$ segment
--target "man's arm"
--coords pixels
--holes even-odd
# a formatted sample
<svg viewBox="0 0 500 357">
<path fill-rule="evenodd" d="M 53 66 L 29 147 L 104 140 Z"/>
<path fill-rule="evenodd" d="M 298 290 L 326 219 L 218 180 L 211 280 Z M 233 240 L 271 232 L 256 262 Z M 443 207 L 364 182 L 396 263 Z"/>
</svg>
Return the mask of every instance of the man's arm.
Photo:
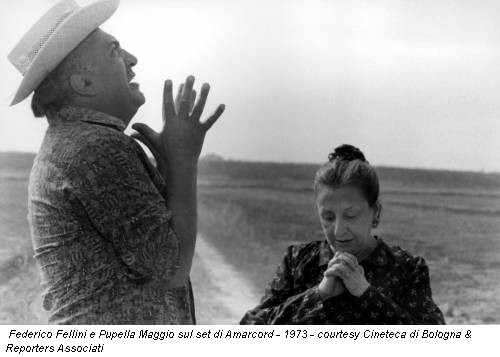
<svg viewBox="0 0 500 357">
<path fill-rule="evenodd" d="M 103 128 L 97 136 L 93 131 L 85 137 L 85 145 L 81 147 L 81 154 L 67 169 L 67 184 L 70 200 L 74 196 L 84 209 L 90 222 L 103 239 L 111 244 L 110 254 L 116 254 L 123 267 L 123 273 L 133 281 L 139 284 L 153 280 L 161 283 L 160 286 L 169 287 L 178 273 L 179 263 L 179 241 L 172 228 L 172 212 L 167 208 L 166 201 L 159 193 L 130 143 L 130 139 L 112 129 Z"/>
<path fill-rule="evenodd" d="M 133 128 L 138 131 L 132 136 L 144 143 L 152 152 L 156 160 L 158 169 L 167 182 L 167 205 L 173 214 L 172 223 L 173 228 L 180 240 L 179 255 L 179 268 L 172 282 L 172 288 L 184 286 L 188 280 L 194 251 L 197 232 L 197 170 L 198 160 L 206 133 L 224 111 L 224 106 L 220 104 L 215 112 L 203 123 L 199 122 L 209 91 L 208 83 L 202 86 L 198 102 L 194 105 L 196 93 L 193 89 L 194 77 L 188 76 L 185 85 L 181 86 L 176 100 L 174 103 L 172 92 L 172 83 L 169 79 L 165 83 L 163 99 L 163 115 L 164 125 L 161 132 L 157 133 L 144 124 L 134 124 Z"/>
<path fill-rule="evenodd" d="M 195 246 L 197 231 L 197 163 L 181 163 L 172 166 L 172 169 L 161 173 L 168 183 L 167 190 L 167 205 L 173 213 L 171 223 L 173 229 L 180 238 L 181 242 L 179 249 L 179 268 L 176 274 L 172 280 L 172 287 L 180 287 L 185 285 L 189 277 Z"/>
</svg>

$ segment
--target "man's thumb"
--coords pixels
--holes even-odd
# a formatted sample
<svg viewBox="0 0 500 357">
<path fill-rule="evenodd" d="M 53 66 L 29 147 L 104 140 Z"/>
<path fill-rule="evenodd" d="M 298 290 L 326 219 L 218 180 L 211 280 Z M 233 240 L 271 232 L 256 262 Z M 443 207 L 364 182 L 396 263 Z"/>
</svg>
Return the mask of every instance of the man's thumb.
<svg viewBox="0 0 500 357">
<path fill-rule="evenodd" d="M 141 135 L 150 140 L 154 139 L 158 134 L 152 129 L 147 125 L 143 123 L 136 123 L 132 125 L 132 129 L 133 129 L 140 133 Z"/>
</svg>

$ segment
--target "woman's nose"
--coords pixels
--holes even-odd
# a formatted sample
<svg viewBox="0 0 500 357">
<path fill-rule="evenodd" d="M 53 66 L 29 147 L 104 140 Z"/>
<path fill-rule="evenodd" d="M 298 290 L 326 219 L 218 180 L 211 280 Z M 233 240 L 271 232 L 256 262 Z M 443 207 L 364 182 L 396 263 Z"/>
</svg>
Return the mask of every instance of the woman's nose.
<svg viewBox="0 0 500 357">
<path fill-rule="evenodd" d="M 342 219 L 337 219 L 335 222 L 335 228 L 334 226 L 335 231 L 334 232 L 336 237 L 341 237 L 346 231 L 346 222 Z"/>
</svg>

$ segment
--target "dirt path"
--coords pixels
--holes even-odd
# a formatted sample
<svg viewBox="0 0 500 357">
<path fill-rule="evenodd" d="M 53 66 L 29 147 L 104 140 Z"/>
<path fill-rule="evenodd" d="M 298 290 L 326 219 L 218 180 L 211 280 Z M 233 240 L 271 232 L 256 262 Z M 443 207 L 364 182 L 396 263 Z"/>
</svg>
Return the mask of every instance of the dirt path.
<svg viewBox="0 0 500 357">
<path fill-rule="evenodd" d="M 237 324 L 245 312 L 256 305 L 260 297 L 252 283 L 242 274 L 234 269 L 226 260 L 203 236 L 199 235 L 196 250 L 191 276 L 195 298 L 195 306 L 198 324 Z M 0 278 L 0 324 L 44 324 L 47 320 L 46 312 L 42 310 L 41 294 L 37 270 L 32 260 L 23 259 L 24 256 L 19 255 L 9 260 L 9 265 L 5 264 L 1 265 Z"/>
<path fill-rule="evenodd" d="M 194 291 L 197 320 L 197 324 L 237 324 L 246 311 L 257 304 L 261 296 L 260 292 L 256 288 L 245 276 L 226 261 L 225 257 L 218 252 L 203 235 L 199 234 L 197 240 L 197 244 L 191 277 Z"/>
</svg>

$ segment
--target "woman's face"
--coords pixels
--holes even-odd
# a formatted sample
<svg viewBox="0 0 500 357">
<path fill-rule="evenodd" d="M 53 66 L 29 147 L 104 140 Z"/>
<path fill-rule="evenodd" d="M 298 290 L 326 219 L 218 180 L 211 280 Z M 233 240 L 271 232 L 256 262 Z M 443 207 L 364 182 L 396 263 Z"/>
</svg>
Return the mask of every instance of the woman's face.
<svg viewBox="0 0 500 357">
<path fill-rule="evenodd" d="M 336 250 L 349 252 L 359 258 L 363 253 L 367 249 L 373 244 L 373 239 L 371 235 L 371 231 L 376 213 L 376 209 L 370 207 L 367 201 L 357 187 L 347 186 L 337 188 L 333 188 L 320 184 L 317 188 L 317 193 L 316 202 L 322 228 L 327 239 L 331 246 Z"/>
</svg>

